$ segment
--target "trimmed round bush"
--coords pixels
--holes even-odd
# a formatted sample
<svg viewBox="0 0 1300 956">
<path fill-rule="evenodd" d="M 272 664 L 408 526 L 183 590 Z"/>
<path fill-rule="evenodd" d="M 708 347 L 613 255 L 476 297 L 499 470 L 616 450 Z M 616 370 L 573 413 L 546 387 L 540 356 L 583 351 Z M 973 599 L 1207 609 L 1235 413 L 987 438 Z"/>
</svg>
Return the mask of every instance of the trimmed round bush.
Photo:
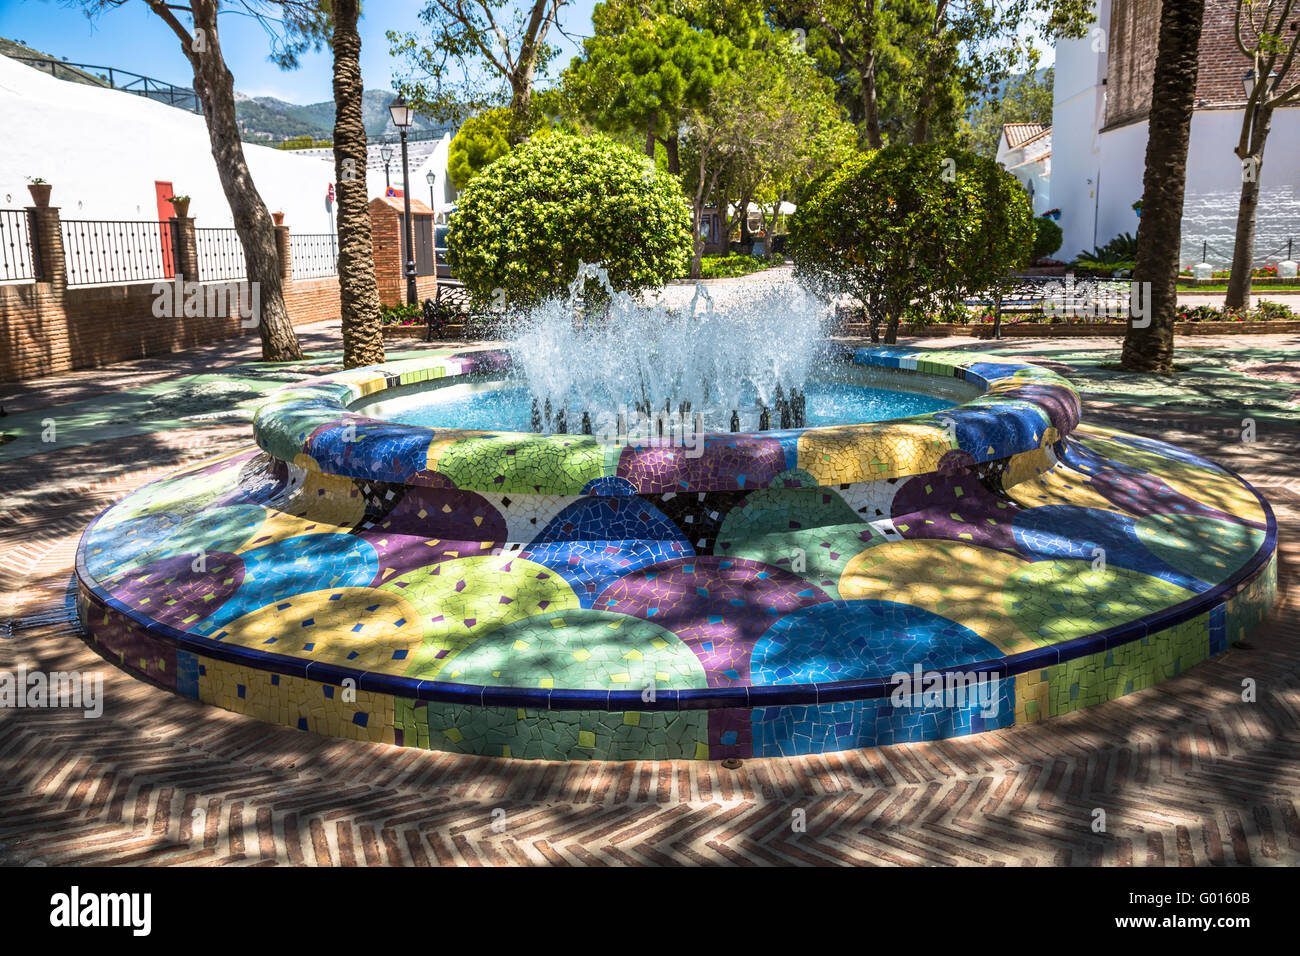
<svg viewBox="0 0 1300 956">
<path fill-rule="evenodd" d="M 657 287 L 687 270 L 692 249 L 690 209 L 676 177 L 658 171 L 648 158 L 605 137 L 550 133 L 536 136 L 480 171 L 458 198 L 457 209 L 449 221 L 448 250 L 453 270 L 476 299 L 489 301 L 500 288 L 509 304 L 527 306 L 567 290 L 581 262 L 602 264 L 615 291 L 638 292 Z"/>
<path fill-rule="evenodd" d="M 1035 220 L 1035 234 L 1031 256 L 1032 260 L 1039 260 L 1050 256 L 1061 248 L 1063 240 L 1063 231 L 1057 223 L 1050 219 L 1038 216 Z"/>
<path fill-rule="evenodd" d="M 852 158 L 829 176 L 811 196 L 805 198 L 792 219 L 787 247 L 799 278 L 826 295 L 852 294 L 866 307 L 874 340 L 880 321 L 887 321 L 886 343 L 895 341 L 898 323 L 904 314 L 944 312 L 959 304 L 962 298 L 988 290 L 1028 260 L 1036 230 L 1027 195 L 1019 183 L 992 160 L 943 144 L 900 144 Z"/>
</svg>

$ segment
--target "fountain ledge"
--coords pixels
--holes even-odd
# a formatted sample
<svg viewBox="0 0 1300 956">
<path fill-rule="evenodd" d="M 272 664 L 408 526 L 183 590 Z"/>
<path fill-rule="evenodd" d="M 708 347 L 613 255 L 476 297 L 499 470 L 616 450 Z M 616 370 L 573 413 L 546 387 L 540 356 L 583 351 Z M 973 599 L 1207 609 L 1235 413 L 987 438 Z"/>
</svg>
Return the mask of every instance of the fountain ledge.
<svg viewBox="0 0 1300 956">
<path fill-rule="evenodd" d="M 622 495 L 751 490 L 779 478 L 786 487 L 822 487 L 927 474 L 950 464 L 975 465 L 1037 450 L 1071 433 L 1080 421 L 1081 405 L 1076 391 L 1059 374 L 1032 364 L 976 354 L 893 347 L 870 347 L 844 351 L 843 360 L 904 375 L 929 375 L 956 379 L 982 390 L 981 395 L 952 408 L 904 419 L 838 426 L 704 435 L 703 454 L 691 458 L 678 449 L 609 443 L 592 436 L 428 428 L 372 418 L 349 410 L 351 404 L 389 390 L 428 381 L 465 379 L 502 372 L 510 367 L 510 353 L 492 348 L 397 361 L 300 382 L 279 390 L 256 414 L 253 425 L 257 444 L 272 456 L 311 470 L 354 479 L 485 492 Z"/>
</svg>

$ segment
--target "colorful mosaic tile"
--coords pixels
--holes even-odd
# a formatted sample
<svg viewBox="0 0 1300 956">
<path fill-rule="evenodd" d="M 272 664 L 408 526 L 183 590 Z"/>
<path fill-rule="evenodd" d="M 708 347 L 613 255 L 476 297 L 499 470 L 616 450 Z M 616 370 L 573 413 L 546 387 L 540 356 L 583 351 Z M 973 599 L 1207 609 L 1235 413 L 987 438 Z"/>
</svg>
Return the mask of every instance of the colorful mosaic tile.
<svg viewBox="0 0 1300 956">
<path fill-rule="evenodd" d="M 408 384 L 501 372 L 509 356 L 488 350 L 405 360 L 295 384 L 272 396 L 255 418 L 257 446 L 192 467 L 142 488 L 98 516 L 78 551 L 79 605 L 90 639 L 123 667 L 198 700 L 271 722 L 338 737 L 496 756 L 549 759 L 701 759 L 809 753 L 969 734 L 1069 712 L 1156 684 L 1223 651 L 1257 625 L 1276 596 L 1276 524 L 1265 500 L 1231 472 L 1162 442 L 1080 424 L 1078 395 L 1059 375 L 1033 365 L 969 353 L 878 347 L 845 358 L 880 379 L 946 375 L 954 395 L 980 394 L 950 409 L 905 420 L 765 433 L 708 436 L 699 458 L 668 449 L 609 446 L 590 436 L 487 433 L 398 425 L 349 412 L 349 402 Z"/>
</svg>

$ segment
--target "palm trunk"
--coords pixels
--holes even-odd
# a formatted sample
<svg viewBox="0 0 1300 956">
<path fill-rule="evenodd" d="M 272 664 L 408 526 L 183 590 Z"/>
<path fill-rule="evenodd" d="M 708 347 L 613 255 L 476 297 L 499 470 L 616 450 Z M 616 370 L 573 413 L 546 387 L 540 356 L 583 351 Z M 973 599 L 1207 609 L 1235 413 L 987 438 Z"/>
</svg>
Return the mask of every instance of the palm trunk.
<svg viewBox="0 0 1300 956">
<path fill-rule="evenodd" d="M 366 136 L 362 108 L 363 85 L 359 60 L 361 42 L 357 29 L 359 0 L 333 0 L 333 45 L 334 64 L 333 85 L 336 108 L 334 135 L 338 212 L 339 254 L 338 268 L 345 367 L 350 368 L 382 363 L 385 356 L 367 197 L 366 170 Z"/>
<path fill-rule="evenodd" d="M 1149 116 L 1142 214 L 1139 224 L 1134 282 L 1150 284 L 1150 323 L 1144 328 L 1135 326 L 1131 316 L 1121 356 L 1121 367 L 1129 371 L 1171 373 L 1173 369 L 1173 334 L 1177 303 L 1177 282 L 1188 147 L 1198 70 L 1198 54 L 1205 0 L 1163 0 Z"/>
<path fill-rule="evenodd" d="M 1251 291 L 1257 220 L 1259 185 L 1264 150 L 1271 123 L 1272 110 L 1261 109 L 1256 112 L 1254 126 L 1250 136 L 1250 153 L 1242 161 L 1250 166 L 1243 166 L 1243 181 L 1240 196 L 1232 262 L 1225 304 L 1226 308 L 1241 309 L 1248 308 Z"/>
<path fill-rule="evenodd" d="M 259 289 L 260 313 L 257 324 L 264 361 L 294 361 L 303 357 L 284 303 L 280 258 L 276 246 L 274 224 L 254 184 L 246 162 L 236 116 L 232 75 L 223 58 L 218 33 L 216 0 L 192 0 L 190 8 L 196 30 L 203 30 L 204 48 L 195 51 L 194 37 L 179 23 L 163 0 L 149 0 L 149 7 L 169 24 L 182 42 L 182 51 L 193 67 L 194 88 L 201 101 L 217 171 L 234 220 L 234 227 L 244 249 L 248 282 Z"/>
</svg>

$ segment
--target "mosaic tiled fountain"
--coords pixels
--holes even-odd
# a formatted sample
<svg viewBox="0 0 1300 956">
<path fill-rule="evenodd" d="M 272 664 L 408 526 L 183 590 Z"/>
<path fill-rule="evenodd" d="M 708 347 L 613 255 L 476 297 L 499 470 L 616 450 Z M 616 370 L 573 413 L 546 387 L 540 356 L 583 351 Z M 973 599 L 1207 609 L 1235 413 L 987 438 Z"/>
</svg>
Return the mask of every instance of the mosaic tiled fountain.
<svg viewBox="0 0 1300 956">
<path fill-rule="evenodd" d="M 87 637 L 121 667 L 186 696 L 265 720 L 323 734 L 451 751 L 545 759 L 717 758 L 789 755 L 949 737 L 1046 719 L 1148 687 L 1222 652 L 1258 623 L 1275 598 L 1275 521 L 1266 501 L 1236 475 L 1170 444 L 1081 424 L 1079 399 L 1066 380 L 1041 367 L 976 354 L 890 347 L 814 355 L 798 343 L 818 339 L 810 310 L 794 304 L 760 321 L 693 306 L 671 319 L 617 301 L 612 323 L 535 322 L 510 349 L 445 353 L 327 376 L 286 388 L 257 413 L 254 446 L 151 483 L 102 513 L 83 536 L 76 565 Z"/>
</svg>

